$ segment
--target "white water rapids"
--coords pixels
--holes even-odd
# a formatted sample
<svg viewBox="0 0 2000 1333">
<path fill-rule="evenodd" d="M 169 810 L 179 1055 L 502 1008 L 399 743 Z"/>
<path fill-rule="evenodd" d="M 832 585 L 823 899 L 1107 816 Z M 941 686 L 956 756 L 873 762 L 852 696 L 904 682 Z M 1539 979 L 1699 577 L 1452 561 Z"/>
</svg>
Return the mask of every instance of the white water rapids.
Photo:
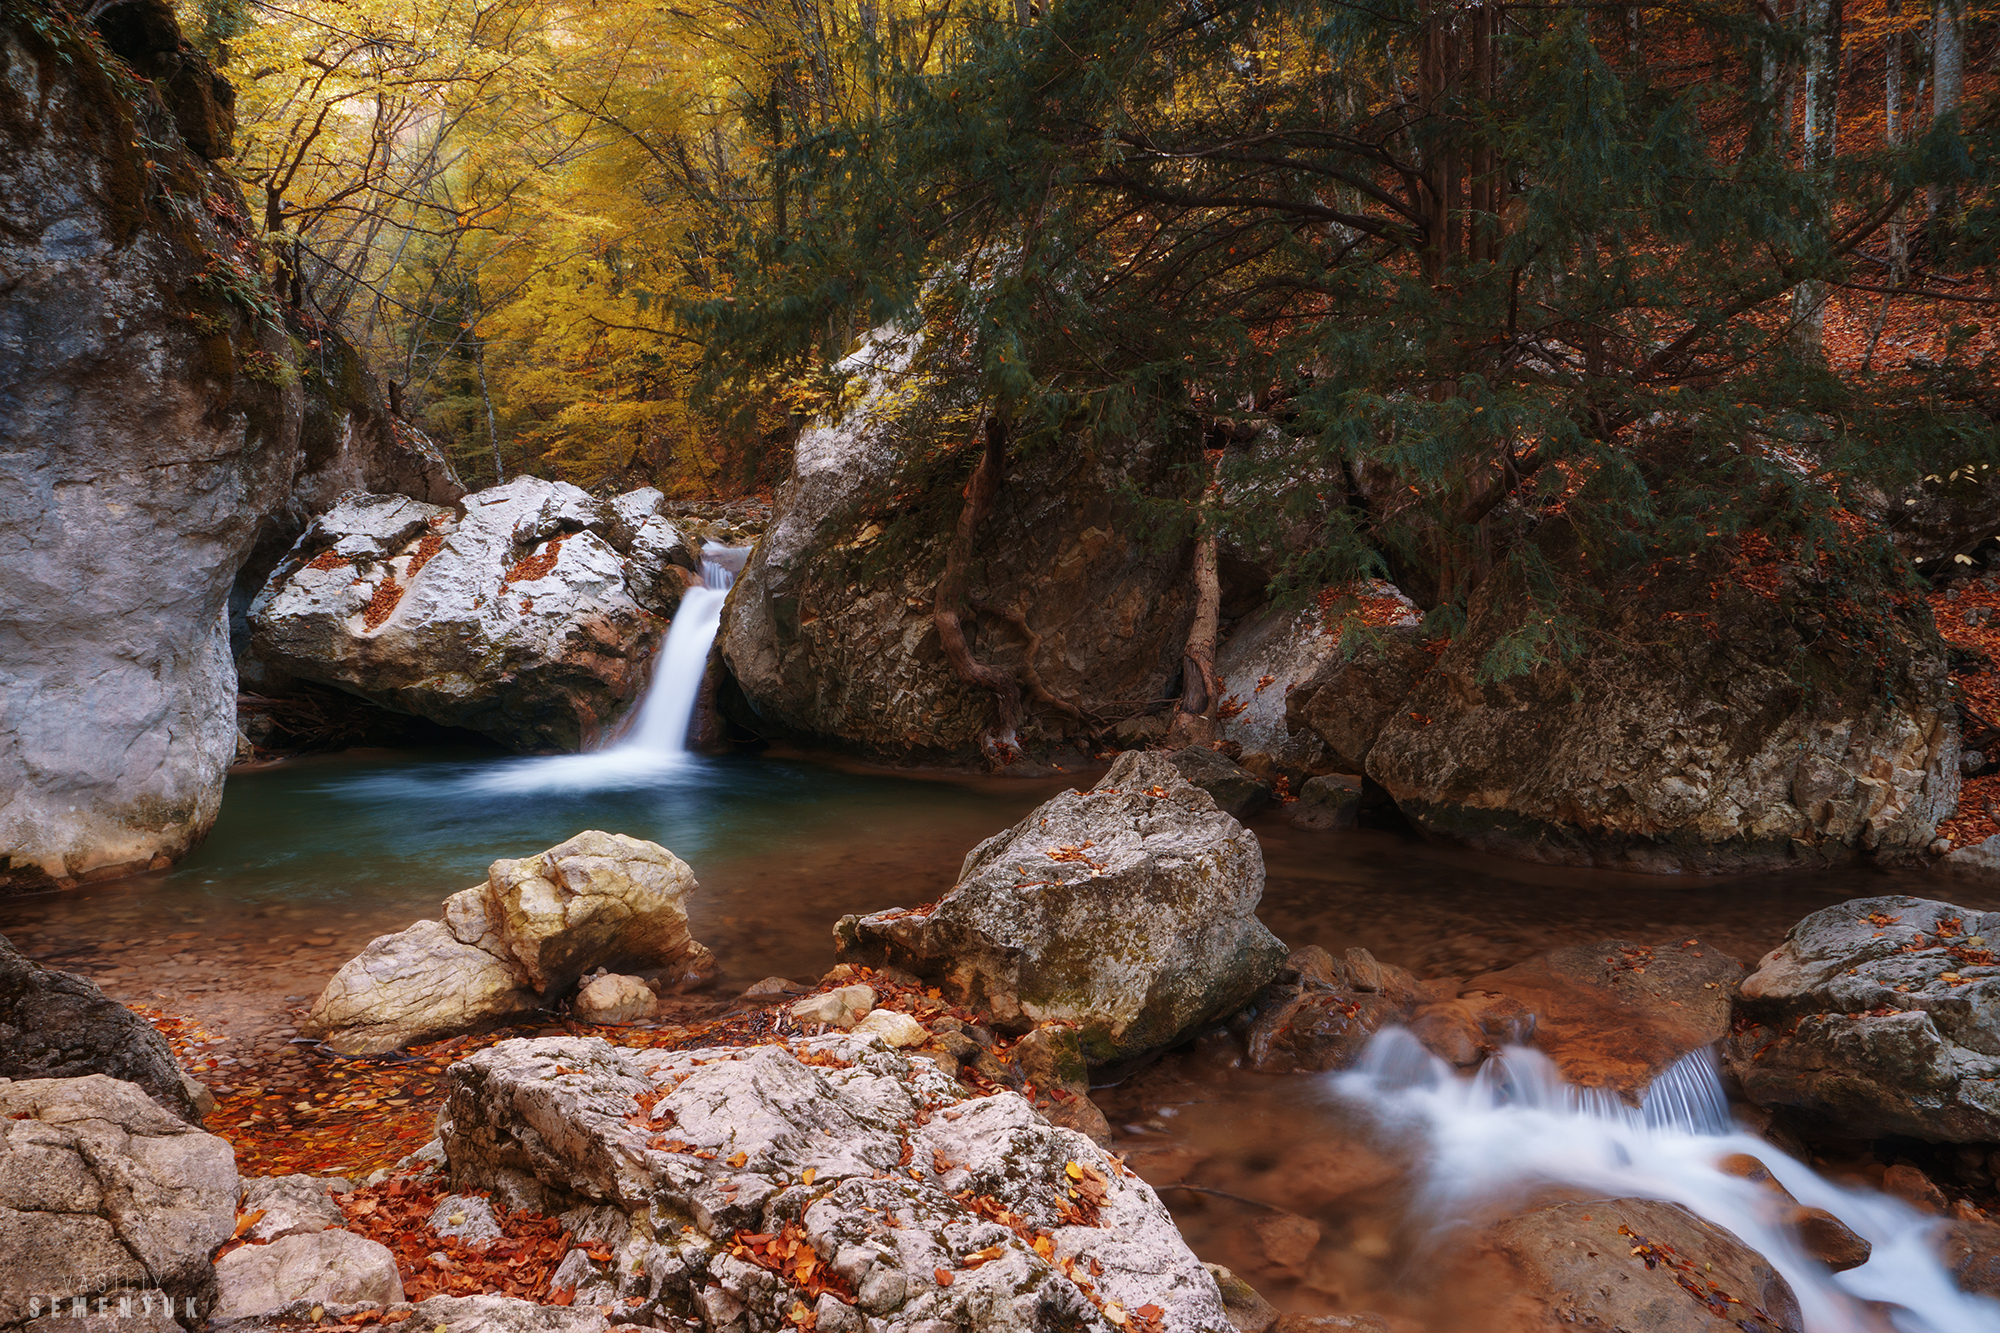
<svg viewBox="0 0 2000 1333">
<path fill-rule="evenodd" d="M 1807 1333 L 1878 1333 L 1885 1325 L 1864 1303 L 1882 1302 L 1897 1333 L 2000 1333 L 2000 1303 L 1959 1291 L 1928 1242 L 1940 1221 L 1878 1192 L 1836 1186 L 1764 1140 L 1733 1128 L 1712 1058 L 1705 1050 L 1689 1056 L 1660 1078 L 1637 1111 L 1608 1094 L 1564 1084 L 1549 1059 L 1530 1049 L 1511 1048 L 1464 1079 L 1402 1030 L 1379 1033 L 1355 1069 L 1330 1078 L 1337 1096 L 1366 1106 L 1388 1124 L 1418 1131 L 1424 1149 L 1416 1211 L 1441 1227 L 1538 1186 L 1563 1185 L 1611 1197 L 1639 1197 L 1678 1203 L 1759 1251 L 1789 1282 L 1798 1298 Z M 1800 1204 L 1829 1211 L 1874 1247 L 1867 1264 L 1836 1274 L 1803 1253 L 1780 1217 L 1787 1203 L 1767 1186 L 1727 1173 L 1719 1164 L 1733 1154 L 1753 1155 Z"/>
<path fill-rule="evenodd" d="M 682 767 L 688 759 L 688 734 L 728 592 L 749 555 L 749 548 L 707 544 L 703 547 L 702 584 L 685 590 L 654 663 L 653 676 L 629 731 L 614 743 L 597 751 L 512 763 L 472 779 L 471 786 L 484 791 L 520 791 L 551 788 L 581 789 L 629 786 L 654 781 Z"/>
</svg>

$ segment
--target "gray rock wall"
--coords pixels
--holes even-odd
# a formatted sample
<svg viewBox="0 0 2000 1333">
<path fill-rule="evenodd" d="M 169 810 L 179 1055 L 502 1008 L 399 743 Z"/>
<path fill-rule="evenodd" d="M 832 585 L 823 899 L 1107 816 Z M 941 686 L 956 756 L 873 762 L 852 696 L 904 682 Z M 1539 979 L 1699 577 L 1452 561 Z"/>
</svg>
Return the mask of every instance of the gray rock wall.
<svg viewBox="0 0 2000 1333">
<path fill-rule="evenodd" d="M 242 194 L 208 155 L 228 152 L 228 89 L 180 39 L 165 0 L 134 0 L 114 11 L 113 47 L 159 80 L 145 85 L 91 42 L 60 6 L 0 16 L 0 571 L 0 892 L 48 888 L 166 865 L 192 848 L 215 819 L 236 730 L 226 601 L 266 517 L 311 502 L 331 479 L 385 465 L 398 452 L 369 435 L 352 403 L 368 396 L 357 366 L 341 372 L 342 389 L 298 368 L 303 344 L 261 296 Z M 316 467 L 304 466 L 301 443 L 308 420 L 321 421 L 332 444 Z"/>
</svg>

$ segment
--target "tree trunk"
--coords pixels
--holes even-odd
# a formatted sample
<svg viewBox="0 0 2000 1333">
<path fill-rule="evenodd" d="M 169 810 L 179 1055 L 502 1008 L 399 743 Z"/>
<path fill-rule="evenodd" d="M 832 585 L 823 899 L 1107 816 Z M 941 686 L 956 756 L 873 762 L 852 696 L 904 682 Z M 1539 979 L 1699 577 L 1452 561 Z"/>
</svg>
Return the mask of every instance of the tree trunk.
<svg viewBox="0 0 2000 1333">
<path fill-rule="evenodd" d="M 1904 138 L 1903 113 L 1904 47 L 1903 33 L 1894 26 L 1900 15 L 1901 0 L 1886 0 L 1885 10 L 1892 26 L 1887 38 L 1885 78 L 1885 133 L 1887 145 L 1892 149 L 1902 145 Z M 1891 286 L 1905 285 L 1909 276 L 1907 225 L 1907 208 L 1898 208 L 1890 220 L 1888 234 Z"/>
<path fill-rule="evenodd" d="M 1804 83 L 1805 106 L 1801 130 L 1801 164 L 1824 203 L 1828 198 L 1837 131 L 1841 33 L 1843 24 L 1843 0 L 1806 0 L 1803 10 L 1808 29 Z M 1799 285 L 1793 293 L 1794 337 L 1802 353 L 1816 360 L 1823 357 L 1824 313 L 1828 292 L 1824 281 L 1810 280 Z"/>
<path fill-rule="evenodd" d="M 964 633 L 960 608 L 966 600 L 976 536 L 1003 478 L 1009 426 L 999 414 L 989 414 L 984 424 L 984 443 L 981 457 L 966 487 L 963 504 L 935 592 L 934 621 L 944 653 L 960 679 L 994 695 L 997 718 L 983 745 L 998 764 L 1010 763 L 1019 753 L 1018 726 L 1021 713 L 1021 692 L 1014 674 L 975 661 Z"/>
<path fill-rule="evenodd" d="M 1175 747 L 1209 741 L 1212 715 L 1220 700 L 1214 667 L 1214 656 L 1219 625 L 1220 592 L 1216 536 L 1211 528 L 1198 537 L 1191 571 L 1196 591 L 1195 615 L 1186 640 L 1183 663 L 1183 690 L 1168 737 L 1168 744 Z"/>
<path fill-rule="evenodd" d="M 1963 19 L 1963 0 L 1934 0 L 1932 27 L 1932 115 L 1934 124 L 1953 114 L 1962 100 L 1964 52 Z M 1934 263 L 1940 249 L 1936 232 L 1948 223 L 1954 208 L 1953 192 L 1946 186 L 1932 185 L 1927 192 L 1927 230 L 1933 232 L 1930 253 Z"/>
<path fill-rule="evenodd" d="M 496 485 L 502 484 L 505 480 L 497 429 L 497 423 L 484 368 L 484 346 L 483 341 L 478 347 L 475 363 L 488 427 Z"/>
</svg>

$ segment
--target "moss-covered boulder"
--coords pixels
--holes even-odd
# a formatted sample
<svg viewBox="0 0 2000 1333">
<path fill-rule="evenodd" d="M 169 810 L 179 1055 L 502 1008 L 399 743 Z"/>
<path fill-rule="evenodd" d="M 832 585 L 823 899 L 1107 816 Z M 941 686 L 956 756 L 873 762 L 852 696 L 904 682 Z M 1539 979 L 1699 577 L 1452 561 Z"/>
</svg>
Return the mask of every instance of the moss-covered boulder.
<svg viewBox="0 0 2000 1333">
<path fill-rule="evenodd" d="M 1086 1059 L 1098 1065 L 1171 1045 L 1208 1019 L 1241 1006 L 1276 974 L 1285 948 L 1254 916 L 1265 880 L 1261 851 L 1255 837 L 1182 777 L 1166 754 L 1127 751 L 1092 790 L 1064 792 L 968 854 L 956 887 L 934 907 L 845 917 L 836 927 L 837 948 L 848 961 L 899 967 L 937 984 L 962 1005 L 990 1013 L 997 1026 L 1016 1031 L 1053 1020 L 1076 1024 Z"/>
</svg>

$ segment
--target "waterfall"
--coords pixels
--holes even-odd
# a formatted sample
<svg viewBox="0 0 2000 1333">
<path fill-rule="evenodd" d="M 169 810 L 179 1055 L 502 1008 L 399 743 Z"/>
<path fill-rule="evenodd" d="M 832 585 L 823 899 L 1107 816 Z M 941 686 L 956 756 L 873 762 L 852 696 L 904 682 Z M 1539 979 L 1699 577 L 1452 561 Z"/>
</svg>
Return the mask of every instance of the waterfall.
<svg viewBox="0 0 2000 1333">
<path fill-rule="evenodd" d="M 655 662 L 653 677 L 630 734 L 608 752 L 630 752 L 670 759 L 685 755 L 694 710 L 727 595 L 748 554 L 748 548 L 730 548 L 711 543 L 704 546 L 702 568 L 703 586 L 686 589 Z"/>
<path fill-rule="evenodd" d="M 473 789 L 485 791 L 519 791 L 557 787 L 576 788 L 631 786 L 656 781 L 688 763 L 688 734 L 728 592 L 746 562 L 750 548 L 704 544 L 700 585 L 685 590 L 655 661 L 651 680 L 628 733 L 608 746 L 593 752 L 514 762 L 468 779 Z"/>
<path fill-rule="evenodd" d="M 1387 1123 L 1415 1128 L 1422 1138 L 1423 1180 L 1417 1205 L 1433 1224 L 1444 1228 L 1553 1183 L 1615 1197 L 1639 1197 L 1678 1203 L 1759 1251 L 1785 1278 L 1799 1299 L 1807 1333 L 1862 1333 L 1883 1328 L 1862 1303 L 1885 1302 L 1898 1333 L 1995 1333 L 2000 1330 L 2000 1303 L 1960 1292 L 1930 1247 L 1928 1236 L 1940 1221 L 1875 1191 L 1836 1186 L 1761 1138 L 1733 1129 L 1712 1055 L 1700 1050 L 1667 1071 L 1635 1109 L 1603 1091 L 1566 1085 L 1545 1055 L 1512 1047 L 1463 1079 L 1400 1029 L 1376 1035 L 1356 1069 L 1331 1077 L 1336 1095 L 1365 1105 Z M 1804 1253 L 1781 1218 L 1784 1202 L 1768 1187 L 1722 1170 L 1721 1163 L 1736 1153 L 1756 1157 L 1800 1204 L 1829 1211 L 1874 1247 L 1869 1262 L 1836 1275 Z"/>
</svg>

